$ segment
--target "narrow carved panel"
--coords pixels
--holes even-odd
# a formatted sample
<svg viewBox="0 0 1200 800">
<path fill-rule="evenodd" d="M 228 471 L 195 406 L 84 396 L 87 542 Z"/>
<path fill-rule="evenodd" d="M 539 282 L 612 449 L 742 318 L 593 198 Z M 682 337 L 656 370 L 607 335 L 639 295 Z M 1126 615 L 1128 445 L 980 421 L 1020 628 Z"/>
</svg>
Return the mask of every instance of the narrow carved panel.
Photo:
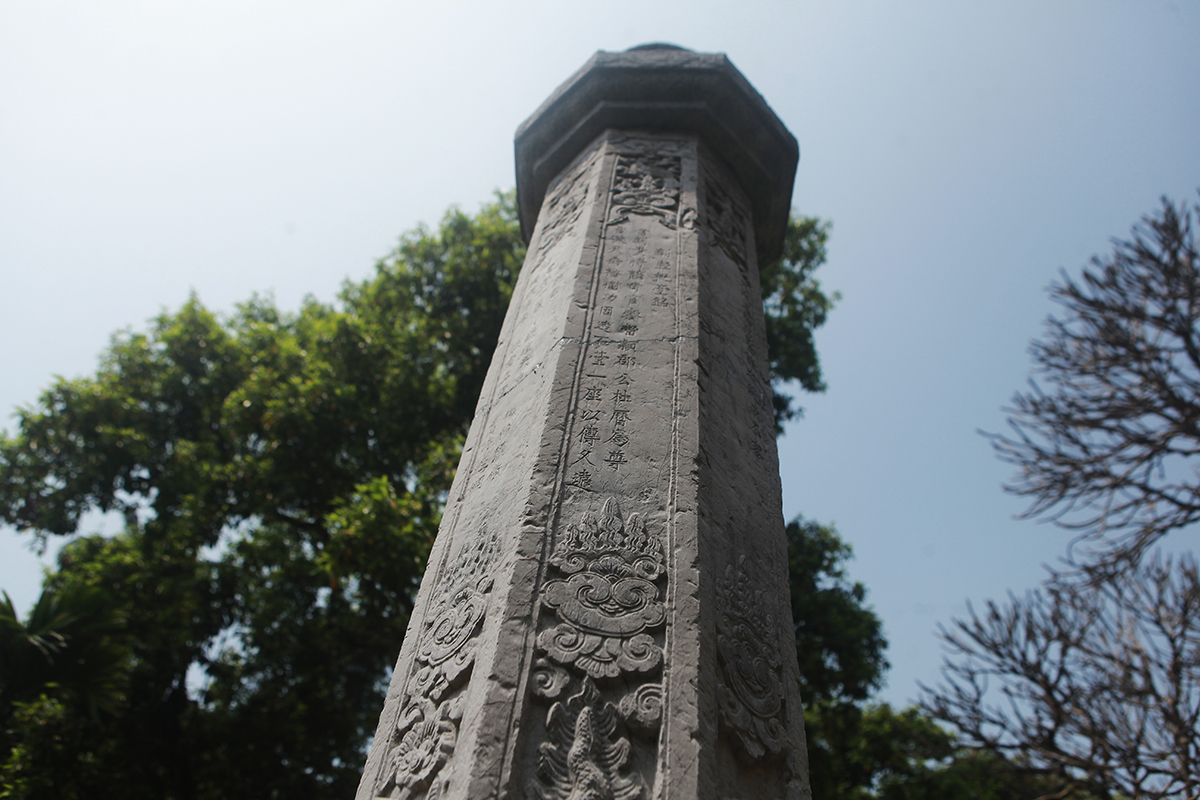
<svg viewBox="0 0 1200 800">
<path fill-rule="evenodd" d="M 644 142 L 626 140 L 612 167 L 602 249 L 594 266 L 585 334 L 569 417 L 566 483 L 574 489 L 565 500 L 609 495 L 627 498 L 647 492 L 658 471 L 655 467 L 671 446 L 658 434 L 639 440 L 639 435 L 652 434 L 656 420 L 670 420 L 674 413 L 673 381 L 677 336 L 678 249 L 675 233 L 679 211 L 681 156 L 667 148 L 666 153 Z"/>
<path fill-rule="evenodd" d="M 746 568 L 746 557 L 742 556 L 735 567 L 730 564 L 722 577 L 717 595 L 718 611 L 718 628 L 717 643 L 721 674 L 718 684 L 718 700 L 722 725 L 735 735 L 746 755 L 753 759 L 782 752 L 787 745 L 787 731 L 783 720 L 785 699 L 781 674 L 782 658 L 775 644 L 781 640 L 774 616 L 767 611 L 773 606 L 761 590 L 754 586 Z"/>
<path fill-rule="evenodd" d="M 718 248 L 744 272 L 747 268 L 747 244 L 750 217 L 748 212 L 722 185 L 723 181 L 709 174 L 705 180 L 706 207 L 708 212 L 707 227 L 710 244 Z"/>
<path fill-rule="evenodd" d="M 493 586 L 491 570 L 497 544 L 496 535 L 483 536 L 463 550 L 444 572 L 441 583 L 445 588 L 432 604 L 421 633 L 414 668 L 407 685 L 389 751 L 376 784 L 376 796 L 405 800 L 422 796 L 434 796 L 438 774 L 453 752 L 462 715 L 461 689 L 466 683 L 475 660 L 475 642 L 486 611 L 488 598 Z"/>
<path fill-rule="evenodd" d="M 547 342 L 546 329 L 561 324 L 561 320 L 547 315 L 547 303 L 557 294 L 556 287 L 565 277 L 564 261 L 569 260 L 571 250 L 582 246 L 579 221 L 593 200 L 594 169 L 598 158 L 594 150 L 583 156 L 556 181 L 544 201 L 538 232 L 522 270 L 519 284 L 520 298 L 514 293 L 515 324 L 510 327 L 516 336 L 509 345 L 512 349 L 511 357 L 505 360 L 506 380 L 523 374 L 537 363 Z M 506 461 L 497 458 L 494 462 L 498 470 Z"/>
<path fill-rule="evenodd" d="M 543 709 L 528 756 L 536 762 L 530 798 L 642 798 L 657 769 L 657 733 L 663 716 L 663 669 L 667 578 L 664 468 L 674 456 L 678 331 L 676 312 L 679 276 L 678 231 L 680 227 L 682 154 L 677 144 L 620 136 L 606 150 L 608 183 L 602 243 L 592 270 L 584 334 L 564 431 L 562 484 L 553 545 L 547 554 L 538 599 L 540 611 L 531 679 L 531 694 Z M 609 769 L 596 767 L 617 752 L 621 756 Z"/>
<path fill-rule="evenodd" d="M 625 737 L 614 739 L 623 729 L 652 735 L 661 718 L 661 686 L 638 676 L 661 669 L 663 650 L 654 633 L 665 624 L 665 608 L 659 583 L 664 577 L 665 563 L 660 539 L 648 533 L 645 522 L 636 512 L 625 518 L 616 500 L 609 497 L 598 513 L 589 511 L 568 526 L 549 560 L 558 577 L 546 583 L 540 601 L 551 614 L 536 643 L 543 656 L 535 666 L 533 688 L 535 696 L 552 701 L 574 685 L 579 691 L 565 704 L 557 701 L 550 706 L 545 725 L 547 740 L 539 749 L 539 780 L 532 793 L 542 800 L 565 798 L 641 798 L 641 780 L 635 773 L 626 778 L 616 770 L 628 760 L 631 745 Z M 619 707 L 602 699 L 594 681 L 610 682 L 619 698 Z"/>
<path fill-rule="evenodd" d="M 596 153 L 594 151 L 586 157 L 568 174 L 562 178 L 544 200 L 539 219 L 543 221 L 540 235 L 537 246 L 539 263 L 556 244 L 571 231 L 587 204 L 590 186 L 589 173 L 596 160 Z"/>
</svg>

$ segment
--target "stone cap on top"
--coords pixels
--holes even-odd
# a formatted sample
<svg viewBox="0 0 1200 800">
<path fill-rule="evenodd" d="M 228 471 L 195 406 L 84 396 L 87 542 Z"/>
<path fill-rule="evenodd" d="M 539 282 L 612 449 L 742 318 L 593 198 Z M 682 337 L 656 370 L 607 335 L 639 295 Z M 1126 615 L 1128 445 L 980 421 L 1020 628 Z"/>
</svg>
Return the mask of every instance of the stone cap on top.
<svg viewBox="0 0 1200 800">
<path fill-rule="evenodd" d="M 759 94 L 724 54 L 699 53 L 667 44 L 647 44 L 619 53 L 600 51 L 560 87 L 518 129 L 515 136 L 517 201 L 522 235 L 527 243 L 533 232 L 544 195 L 551 180 L 606 128 L 695 134 L 733 169 L 752 205 L 759 265 L 767 264 L 781 256 L 799 150 L 796 140 Z"/>
</svg>

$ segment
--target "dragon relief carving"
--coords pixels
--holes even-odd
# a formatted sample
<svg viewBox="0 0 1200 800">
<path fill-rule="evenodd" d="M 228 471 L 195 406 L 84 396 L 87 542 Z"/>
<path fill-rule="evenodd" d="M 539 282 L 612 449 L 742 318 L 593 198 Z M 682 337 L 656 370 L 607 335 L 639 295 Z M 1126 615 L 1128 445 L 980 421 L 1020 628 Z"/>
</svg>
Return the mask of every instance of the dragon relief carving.
<svg viewBox="0 0 1200 800">
<path fill-rule="evenodd" d="M 681 163 L 678 156 L 644 154 L 646 155 L 618 155 L 614 174 L 612 206 L 608 224 L 612 225 L 628 220 L 630 214 L 656 217 L 661 224 L 672 230 L 676 228 L 676 219 L 679 202 Z"/>
<path fill-rule="evenodd" d="M 626 672 L 647 672 L 661 665 L 663 651 L 647 631 L 663 625 L 666 613 L 655 582 L 666 569 L 661 543 L 647 533 L 644 520 L 636 513 L 624 519 L 615 498 L 607 498 L 599 514 L 587 511 L 579 522 L 568 525 L 564 539 L 557 545 L 549 562 L 568 577 L 547 582 L 542 595 L 542 604 L 553 610 L 560 623 L 538 634 L 537 645 L 559 664 L 575 666 L 592 678 L 612 678 Z"/>
<path fill-rule="evenodd" d="M 446 587 L 432 604 L 421 631 L 416 658 L 416 668 L 408 682 L 384 767 L 376 783 L 376 797 L 403 800 L 419 797 L 424 791 L 426 800 L 432 800 L 441 793 L 437 775 L 453 752 L 462 715 L 462 689 L 469 677 L 475 656 L 475 639 L 481 627 L 492 585 L 491 565 L 496 549 L 496 535 L 483 536 L 462 551 L 439 582 Z"/>
<path fill-rule="evenodd" d="M 547 716 L 547 741 L 540 745 L 537 774 L 531 785 L 531 796 L 540 800 L 634 800 L 643 796 L 644 787 L 638 775 L 627 768 L 631 750 L 629 739 L 617 736 L 618 714 L 612 703 L 603 700 L 592 681 L 584 678 L 579 692 L 564 702 L 554 702 Z"/>
<path fill-rule="evenodd" d="M 746 557 L 741 556 L 736 566 L 729 565 L 719 584 L 718 600 L 717 649 L 721 672 L 717 687 L 721 722 L 733 732 L 749 757 L 756 759 L 768 754 L 780 754 L 788 743 L 784 722 L 785 700 L 781 671 L 782 660 L 777 645 L 782 640 L 773 615 L 765 612 L 770 608 L 762 590 L 753 588 L 745 568 Z"/>
</svg>

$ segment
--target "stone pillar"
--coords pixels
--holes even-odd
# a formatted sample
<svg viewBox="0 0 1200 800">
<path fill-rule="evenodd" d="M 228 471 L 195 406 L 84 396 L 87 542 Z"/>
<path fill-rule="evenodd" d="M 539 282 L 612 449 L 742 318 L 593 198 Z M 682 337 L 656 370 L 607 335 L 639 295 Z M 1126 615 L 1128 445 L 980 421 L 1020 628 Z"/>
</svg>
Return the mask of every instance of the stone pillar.
<svg viewBox="0 0 1200 800">
<path fill-rule="evenodd" d="M 725 56 L 650 45 L 622 53 L 598 53 L 519 129 L 516 140 L 519 208 L 529 250 L 478 406 L 363 776 L 357 798 L 585 800 L 651 798 L 807 798 L 807 763 L 787 584 L 786 553 L 757 264 L 780 254 L 798 153 L 794 139 Z"/>
</svg>

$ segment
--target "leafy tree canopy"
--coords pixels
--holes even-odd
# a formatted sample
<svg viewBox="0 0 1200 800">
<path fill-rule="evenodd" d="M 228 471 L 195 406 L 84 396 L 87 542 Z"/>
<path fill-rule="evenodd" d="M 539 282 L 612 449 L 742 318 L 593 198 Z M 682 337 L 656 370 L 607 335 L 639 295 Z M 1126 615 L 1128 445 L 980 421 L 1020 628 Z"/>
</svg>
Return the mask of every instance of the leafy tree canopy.
<svg viewBox="0 0 1200 800">
<path fill-rule="evenodd" d="M 826 248 L 831 228 L 831 222 L 811 217 L 792 216 L 787 227 L 782 260 L 764 266 L 760 275 L 766 322 L 769 364 L 773 385 L 777 432 L 782 433 L 782 422 L 801 416 L 802 409 L 792 403 L 793 398 L 782 392 L 783 384 L 794 380 L 807 392 L 823 392 L 825 388 L 814 340 L 814 331 L 825 323 L 828 314 L 840 297 L 840 293 L 825 294 L 813 273 L 827 258 Z"/>
<path fill-rule="evenodd" d="M 851 583 L 847 578 L 844 563 L 853 555 L 850 546 L 842 541 L 832 525 L 822 525 L 799 517 L 787 525 L 791 602 L 802 681 L 802 697 L 806 700 L 863 701 L 881 685 L 888 665 L 884 657 L 885 644 L 880 618 L 865 604 L 866 588 L 860 583 Z"/>
<path fill-rule="evenodd" d="M 967 797 L 977 800 L 1026 800 L 1067 797 L 1064 784 L 996 754 L 965 749 L 957 738 L 914 707 L 898 712 L 886 704 L 855 704 L 819 700 L 805 710 L 813 797 L 822 800 L 956 800 Z M 1082 800 L 1088 796 L 1078 793 L 1069 796 Z"/>
</svg>

